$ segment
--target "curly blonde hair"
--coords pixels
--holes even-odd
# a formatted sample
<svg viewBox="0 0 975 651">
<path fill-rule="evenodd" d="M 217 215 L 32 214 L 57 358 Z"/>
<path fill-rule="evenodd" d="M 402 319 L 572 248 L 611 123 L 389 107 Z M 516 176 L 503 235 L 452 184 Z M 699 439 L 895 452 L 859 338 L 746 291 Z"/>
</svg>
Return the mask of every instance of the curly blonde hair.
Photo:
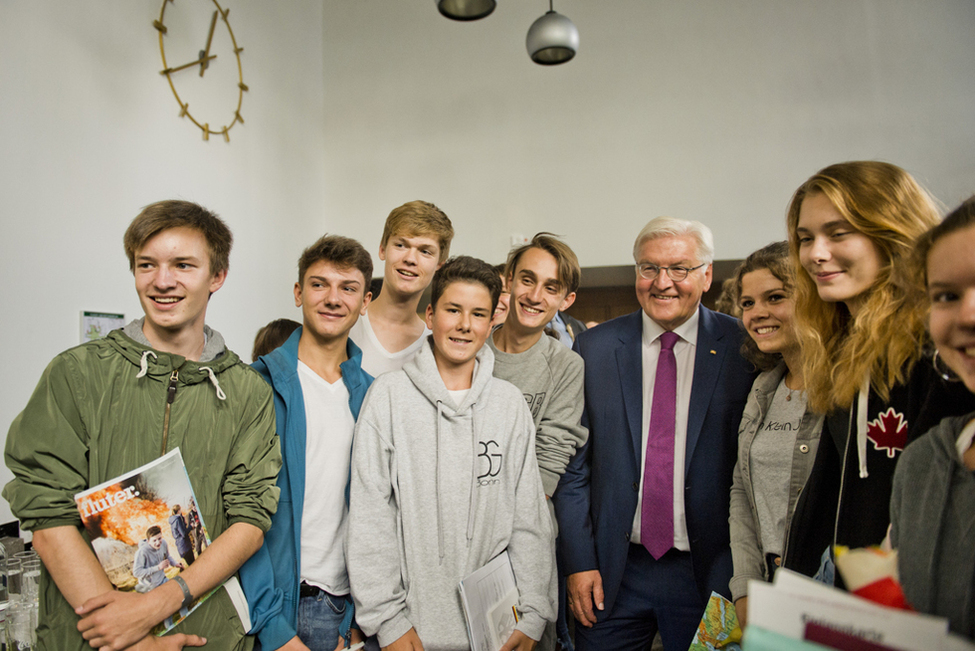
<svg viewBox="0 0 975 651">
<path fill-rule="evenodd" d="M 819 296 L 816 285 L 808 273 L 796 273 L 795 325 L 803 353 L 803 372 L 810 408 L 825 413 L 837 408 L 849 408 L 865 377 L 870 377 L 871 387 L 886 401 L 893 386 L 903 381 L 919 358 L 925 338 L 925 303 L 912 276 L 912 251 L 916 241 L 939 221 L 939 213 L 931 196 L 904 170 L 892 164 L 874 161 L 854 161 L 832 165 L 819 171 L 799 187 L 792 198 L 787 215 L 790 255 L 797 270 L 801 269 L 797 231 L 801 205 L 806 196 L 822 194 L 854 229 L 870 238 L 882 258 L 882 266 L 854 320 L 843 302 L 825 302 Z"/>
</svg>

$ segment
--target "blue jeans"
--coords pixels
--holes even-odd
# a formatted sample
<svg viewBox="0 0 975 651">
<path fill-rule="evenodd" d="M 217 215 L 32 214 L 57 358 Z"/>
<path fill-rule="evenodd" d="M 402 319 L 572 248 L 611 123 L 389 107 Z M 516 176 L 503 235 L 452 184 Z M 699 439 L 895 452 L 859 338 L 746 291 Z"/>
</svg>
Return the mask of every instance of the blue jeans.
<svg viewBox="0 0 975 651">
<path fill-rule="evenodd" d="M 350 607 L 349 596 L 336 596 L 321 590 L 316 596 L 300 597 L 298 611 L 298 636 L 305 645 L 312 651 L 334 651 L 339 635 L 339 627 L 344 617 L 346 608 Z"/>
</svg>

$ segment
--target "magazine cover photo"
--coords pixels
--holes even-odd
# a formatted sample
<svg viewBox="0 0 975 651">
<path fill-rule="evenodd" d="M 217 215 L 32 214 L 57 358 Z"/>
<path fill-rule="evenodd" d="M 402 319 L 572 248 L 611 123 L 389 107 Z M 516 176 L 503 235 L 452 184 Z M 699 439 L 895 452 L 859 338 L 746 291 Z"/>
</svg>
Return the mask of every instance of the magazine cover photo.
<svg viewBox="0 0 975 651">
<path fill-rule="evenodd" d="M 199 512 L 196 500 L 178 448 L 147 465 L 76 495 L 75 500 L 95 554 L 114 586 L 121 591 L 147 592 L 172 579 L 194 562 L 196 558 L 209 544 L 209 537 Z M 159 625 L 154 632 L 158 635 L 166 632 L 184 618 L 209 595 L 205 595 Z"/>
</svg>

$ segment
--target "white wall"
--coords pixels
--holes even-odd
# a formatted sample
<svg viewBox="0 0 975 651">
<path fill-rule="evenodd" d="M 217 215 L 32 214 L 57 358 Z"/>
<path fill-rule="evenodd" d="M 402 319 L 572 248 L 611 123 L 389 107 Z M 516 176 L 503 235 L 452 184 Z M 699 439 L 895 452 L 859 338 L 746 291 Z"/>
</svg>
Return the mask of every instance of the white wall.
<svg viewBox="0 0 975 651">
<path fill-rule="evenodd" d="M 581 31 L 582 48 L 574 62 L 550 69 L 531 64 L 523 45 L 528 26 L 548 8 L 545 0 L 502 0 L 492 17 L 469 25 L 442 19 L 430 0 L 228 1 L 250 91 L 244 100 L 245 125 L 233 128 L 231 143 L 204 142 L 179 113 L 160 70 L 158 40 L 152 24 L 162 0 L 91 0 L 84 2 L 1 0 L 0 5 L 0 270 L 4 283 L 0 328 L 5 372 L 0 379 L 0 437 L 24 404 L 49 358 L 78 342 L 78 313 L 84 309 L 140 313 L 121 247 L 121 232 L 143 205 L 167 197 L 200 201 L 225 217 L 237 236 L 228 282 L 214 298 L 208 318 L 246 358 L 256 329 L 273 317 L 298 315 L 289 296 L 299 250 L 325 230 L 358 237 L 374 252 L 388 210 L 415 197 L 434 201 L 450 215 L 458 232 L 453 249 L 500 262 L 511 234 L 551 230 L 564 234 L 587 266 L 627 264 L 633 235 L 649 218 L 661 214 L 702 219 L 715 229 L 718 258 L 741 257 L 771 239 L 784 237 L 783 212 L 794 187 L 826 163 L 862 158 L 884 159 L 905 166 L 949 206 L 975 191 L 975 4 L 969 0 L 685 0 L 556 0 L 556 9 L 573 19 Z M 0 523 L 10 518 L 5 504 L 0 504 Z M 11 475 L 0 467 L 0 484 Z"/>
<path fill-rule="evenodd" d="M 291 290 L 300 249 L 324 230 L 341 228 L 324 217 L 325 135 L 321 4 L 234 0 L 229 18 L 241 47 L 244 78 L 250 89 L 242 103 L 245 124 L 232 127 L 230 143 L 202 140 L 201 132 L 178 116 L 179 109 L 161 70 L 159 42 L 151 21 L 158 16 L 161 0 L 69 2 L 3 0 L 0 7 L 0 180 L 2 234 L 0 253 L 4 309 L 0 312 L 4 373 L 0 374 L 0 437 L 23 407 L 47 362 L 59 351 L 79 343 L 79 312 L 86 309 L 142 316 L 120 240 L 125 228 L 144 205 L 165 198 L 184 198 L 204 204 L 225 218 L 236 236 L 228 281 L 212 299 L 208 319 L 247 361 L 257 327 L 278 316 L 296 316 Z M 11 519 L 5 501 L 0 506 L 0 523 Z M 5 467 L 0 468 L 0 484 L 12 477 Z M 209 21 L 207 14 L 200 37 L 203 47 Z"/>
<path fill-rule="evenodd" d="M 327 213 L 379 218 L 404 200 L 428 197 L 459 223 L 455 249 L 501 262 L 511 234 L 552 230 L 565 235 L 585 266 L 628 264 L 633 237 L 647 220 L 661 214 L 700 219 L 714 228 L 718 258 L 736 258 L 785 235 L 783 215 L 792 191 L 818 169 L 843 159 L 883 159 L 908 168 L 948 205 L 975 191 L 975 4 L 969 0 L 754 0 L 730 2 L 723 0 L 555 0 L 555 9 L 571 18 L 580 30 L 582 48 L 573 62 L 549 69 L 531 63 L 523 43 L 529 25 L 548 8 L 545 0 L 501 0 L 492 16 L 470 24 L 441 19 L 429 0 L 410 2 L 328 2 L 325 9 Z M 371 242 L 380 238 L 381 220 L 352 222 L 349 234 Z"/>
</svg>

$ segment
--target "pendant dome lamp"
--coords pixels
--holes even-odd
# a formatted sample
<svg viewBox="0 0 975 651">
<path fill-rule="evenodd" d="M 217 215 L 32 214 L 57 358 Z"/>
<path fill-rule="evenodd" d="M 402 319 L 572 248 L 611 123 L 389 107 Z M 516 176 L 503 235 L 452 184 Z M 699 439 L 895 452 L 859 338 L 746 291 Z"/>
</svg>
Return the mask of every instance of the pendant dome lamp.
<svg viewBox="0 0 975 651">
<path fill-rule="evenodd" d="M 570 19 L 554 11 L 551 0 L 550 1 L 550 10 L 532 24 L 527 35 L 526 44 L 529 55 L 534 62 L 541 65 L 555 65 L 567 62 L 575 56 L 579 46 L 579 31 Z"/>
<path fill-rule="evenodd" d="M 496 0 L 435 0 L 438 9 L 442 15 L 453 20 L 464 21 L 471 21 L 480 19 L 485 17 L 492 13 L 496 6 Z"/>
</svg>

